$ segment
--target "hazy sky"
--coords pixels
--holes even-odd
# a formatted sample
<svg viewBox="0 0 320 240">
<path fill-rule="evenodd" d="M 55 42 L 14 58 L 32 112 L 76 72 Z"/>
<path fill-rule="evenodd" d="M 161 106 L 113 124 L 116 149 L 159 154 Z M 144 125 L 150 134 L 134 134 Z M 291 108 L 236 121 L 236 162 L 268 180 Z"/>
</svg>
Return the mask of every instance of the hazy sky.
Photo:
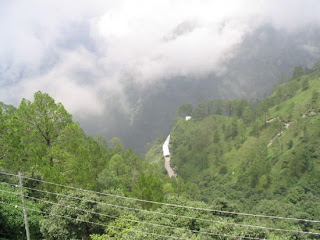
<svg viewBox="0 0 320 240">
<path fill-rule="evenodd" d="M 146 1 L 96 0 L 87 1 L 75 0 L 62 1 L 56 0 L 30 0 L 26 1 L 2 0 L 0 4 L 0 101 L 17 105 L 23 97 L 30 99 L 35 91 L 40 90 L 47 92 L 58 101 L 63 103 L 71 113 L 100 115 L 105 109 L 109 98 L 118 97 L 125 108 L 126 100 L 122 88 L 123 83 L 129 80 L 141 83 L 141 87 L 147 87 L 155 81 L 176 76 L 185 76 L 200 77 L 209 73 L 223 74 L 226 69 L 224 63 L 233 57 L 233 49 L 240 44 L 246 35 L 267 22 L 284 31 L 294 31 L 311 23 L 320 24 L 320 0 L 231 0 L 217 1 L 191 0 L 187 1 L 177 0 Z"/>
</svg>

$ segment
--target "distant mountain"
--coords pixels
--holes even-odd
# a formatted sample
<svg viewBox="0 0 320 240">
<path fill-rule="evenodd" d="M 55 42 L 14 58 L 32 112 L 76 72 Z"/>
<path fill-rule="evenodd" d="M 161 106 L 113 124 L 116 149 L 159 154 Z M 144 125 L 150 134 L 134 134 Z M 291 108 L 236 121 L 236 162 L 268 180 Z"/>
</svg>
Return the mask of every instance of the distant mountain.
<svg viewBox="0 0 320 240">
<path fill-rule="evenodd" d="M 217 98 L 228 99 L 233 98 L 260 99 L 268 95 L 275 84 L 288 78 L 295 66 L 300 65 L 311 68 L 315 62 L 320 61 L 320 27 L 311 26 L 298 32 L 288 32 L 266 25 L 247 35 L 241 44 L 232 51 L 233 57 L 224 66 L 223 74 L 218 75 L 213 74 L 197 79 L 189 77 L 177 77 L 160 81 L 143 88 L 137 84 L 128 81 L 125 93 L 128 97 L 130 108 L 126 113 L 119 110 L 117 101 L 112 105 L 107 105 L 112 113 L 97 119 L 82 121 L 82 125 L 89 134 L 101 133 L 109 138 L 116 136 L 121 138 L 126 146 L 130 147 L 140 153 L 145 152 L 145 144 L 152 141 L 159 136 L 164 136 L 168 134 L 171 128 L 171 119 L 175 116 L 175 112 L 178 106 L 183 103 L 195 104 Z"/>
</svg>

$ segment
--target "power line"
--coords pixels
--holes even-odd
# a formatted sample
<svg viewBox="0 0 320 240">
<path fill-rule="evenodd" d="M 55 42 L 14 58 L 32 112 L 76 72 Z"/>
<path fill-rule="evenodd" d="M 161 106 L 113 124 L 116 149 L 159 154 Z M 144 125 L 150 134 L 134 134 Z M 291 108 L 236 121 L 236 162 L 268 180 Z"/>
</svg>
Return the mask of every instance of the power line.
<svg viewBox="0 0 320 240">
<path fill-rule="evenodd" d="M 140 199 L 112 194 L 99 192 L 85 189 L 78 188 L 76 187 L 63 185 L 42 180 L 26 177 L 22 178 L 27 179 L 43 183 L 57 186 L 85 192 L 98 194 L 99 195 L 108 196 L 123 199 L 142 202 L 155 204 L 173 207 L 184 208 L 189 209 L 206 211 L 211 212 L 223 213 L 237 215 L 254 217 L 267 218 L 277 219 L 284 220 L 300 221 L 305 222 L 320 223 L 320 221 L 318 220 L 314 220 L 295 218 L 277 216 L 263 215 L 259 214 L 255 214 L 236 212 L 220 210 L 203 208 L 175 204 L 153 201 Z M 18 175 L 2 172 L 0 172 L 0 174 L 10 175 L 12 176 L 16 176 Z"/>
<path fill-rule="evenodd" d="M 68 208 L 88 213 L 106 217 L 115 219 L 119 219 L 127 221 L 149 225 L 157 227 L 161 227 L 176 230 L 180 230 L 187 231 L 193 233 L 197 233 L 205 235 L 216 236 L 222 236 L 238 238 L 245 239 L 251 239 L 260 240 L 260 238 L 246 237 L 229 235 L 225 234 L 220 234 L 214 233 L 188 229 L 179 227 L 174 227 L 166 225 L 148 222 L 138 221 L 139 220 L 128 219 L 111 215 L 104 214 L 86 210 L 66 205 L 44 200 L 37 198 L 25 196 L 28 198 L 43 202 Z"/>
<path fill-rule="evenodd" d="M 260 226 L 241 224 L 225 222 L 217 221 L 212 220 L 208 219 L 197 218 L 180 215 L 170 214 L 158 212 L 144 210 L 142 209 L 132 208 L 101 202 L 75 197 L 69 196 L 68 195 L 51 192 L 26 187 L 26 189 L 52 194 L 85 201 L 99 203 L 132 210 L 143 211 L 151 213 L 167 215 L 168 216 L 178 217 L 190 219 L 206 221 L 211 222 L 224 224 L 228 224 L 245 227 L 253 227 L 267 230 L 287 232 L 306 234 L 315 235 L 320 235 L 320 233 L 308 232 L 299 231 L 286 229 L 279 229 Z M 215 233 L 211 233 L 192 230 L 188 229 L 180 228 L 173 227 L 165 225 L 152 223 L 148 223 L 135 220 L 121 218 L 121 219 L 129 221 L 135 222 L 152 225 L 162 227 L 180 230 L 209 235 L 216 235 Z M 37 198 L 26 196 L 28 198 L 52 204 L 60 205 L 61 206 L 71 208 L 76 210 L 108 217 L 110 218 L 119 219 L 119 217 L 88 211 L 81 209 L 68 206 L 44 200 Z M 13 194 L 22 196 L 23 195 L 15 192 L 3 190 L 0 189 L 0 191 Z M 17 187 L 20 185 L 15 185 L 4 182 L 3 183 L 11 185 Z M 245 238 L 240 236 L 234 236 L 232 237 Z M 249 239 L 257 239 L 255 238 L 246 238 Z M 231 237 L 233 236 L 228 236 Z"/>
<path fill-rule="evenodd" d="M 0 183 L 4 183 L 4 184 L 12 186 L 16 188 L 20 186 L 17 184 L 13 184 L 5 182 L 0 182 Z"/>
<path fill-rule="evenodd" d="M 171 236 L 159 234 L 149 233 L 151 232 L 145 232 L 138 230 L 133 230 L 125 228 L 116 227 L 98 223 L 82 220 L 77 219 L 60 215 L 53 214 L 46 212 L 29 208 L 25 208 L 25 209 L 49 215 L 54 216 L 65 218 L 88 223 L 93 224 L 100 225 L 106 227 L 129 230 L 130 231 L 144 233 L 159 236 L 172 238 L 177 239 L 183 239 Z M 229 237 L 243 239 L 264 240 L 266 239 L 264 239 L 251 237 L 237 236 L 227 234 L 223 234 L 204 232 L 200 231 L 181 228 L 157 224 L 151 224 L 155 226 L 167 227 L 174 230 L 179 230 L 188 231 L 193 233 L 197 233 L 207 235 L 216 236 Z M 51 204 L 56 204 L 64 207 L 68 207 L 77 210 L 93 214 L 97 214 L 99 215 L 106 216 L 108 215 L 100 214 L 80 209 L 51 202 Z M 112 216 L 112 217 L 123 220 L 136 222 L 138 223 L 149 224 L 147 223 L 135 220 L 121 218 Z M 1 202 L 0 200 L 0 204 L 4 204 L 12 206 L 16 208 L 22 208 L 21 206 L 9 204 L 10 203 Z M 44 201 L 47 202 L 49 201 Z"/>
<path fill-rule="evenodd" d="M 107 193 L 103 193 L 95 191 L 69 186 L 64 185 L 45 181 L 27 177 L 23 177 L 23 178 L 48 184 L 54 185 L 56 186 L 68 188 L 70 189 L 82 191 L 90 193 L 94 193 L 100 195 L 107 196 L 124 199 L 129 200 L 137 201 L 141 202 L 150 203 L 167 206 L 174 207 L 184 208 L 189 209 L 206 211 L 211 212 L 223 213 L 237 215 L 247 216 L 254 217 L 269 218 L 285 220 L 299 221 L 316 223 L 320 223 L 320 221 L 318 220 L 313 220 L 294 218 L 287 217 L 275 216 L 256 214 L 245 213 L 228 211 L 221 210 L 211 209 L 196 207 L 180 205 L 176 204 L 166 203 L 154 201 L 140 199 L 112 194 Z"/>
<path fill-rule="evenodd" d="M 1 172 L 0 170 L 0 174 L 12 176 L 18 177 L 18 175 L 10 173 L 5 172 Z"/>
<path fill-rule="evenodd" d="M 28 210 L 41 213 L 46 215 L 53 216 L 55 217 L 68 219 L 77 221 L 91 224 L 95 225 L 99 225 L 105 227 L 116 228 L 114 229 L 128 230 L 132 232 L 141 233 L 156 236 L 169 238 L 176 239 L 185 239 L 183 238 L 182 238 L 166 235 L 159 234 L 153 233 L 137 230 L 135 230 L 127 228 L 111 226 L 104 224 L 93 222 L 85 220 L 81 220 L 76 218 L 68 217 L 60 215 L 48 213 L 43 211 L 37 210 L 30 208 L 25 208 Z M 11 206 L 15 208 L 22 208 L 22 207 L 18 205 L 14 205 L 4 202 L 0 201 L 0 204 L 3 204 Z"/>
<path fill-rule="evenodd" d="M 52 202 L 33 197 L 23 195 L 24 196 L 27 198 L 46 203 L 72 209 L 83 212 L 93 214 L 110 218 L 115 219 L 119 219 L 127 221 L 149 225 L 151 225 L 157 227 L 161 227 L 176 230 L 188 231 L 188 232 L 201 234 L 205 235 L 216 236 L 220 236 L 236 238 L 245 239 L 262 240 L 261 238 L 247 237 L 230 235 L 228 234 L 222 234 L 207 232 L 195 230 L 185 229 L 187 228 L 174 227 L 161 224 L 146 222 L 130 219 L 123 218 L 111 215 L 104 214 L 86 210 L 62 204 Z M 0 188 L 0 191 L 22 196 L 22 195 L 22 194 L 9 191 L 1 190 Z"/>
<path fill-rule="evenodd" d="M 127 207 L 108 203 L 97 201 L 66 195 L 64 194 L 51 192 L 32 188 L 24 187 L 26 189 L 42 192 L 64 197 L 71 198 L 78 200 L 94 203 L 106 205 L 118 208 L 121 208 L 130 210 L 146 212 L 154 214 L 158 214 L 173 217 L 183 218 L 187 219 L 203 221 L 222 224 L 233 225 L 241 227 L 254 228 L 267 230 L 274 231 L 298 233 L 303 234 L 307 234 L 320 235 L 320 233 L 308 232 L 295 230 L 276 228 L 267 227 L 263 226 L 251 225 L 247 224 L 243 224 L 228 222 L 214 220 L 194 217 L 190 217 L 182 215 L 172 214 L 146 210 L 142 209 Z"/>
<path fill-rule="evenodd" d="M 320 235 L 320 233 L 309 232 L 294 230 L 277 228 L 273 228 L 261 226 L 233 223 L 229 222 L 217 221 L 209 219 L 205 219 L 201 218 L 191 217 L 180 215 L 163 213 L 159 212 L 151 211 L 135 208 L 131 208 L 102 202 L 75 197 L 69 196 L 67 195 L 50 192 L 39 190 L 40 192 L 44 192 L 62 196 L 79 200 L 83 200 L 87 202 L 109 205 L 116 207 L 132 210 L 139 211 L 144 211 L 146 212 L 158 214 L 170 216 L 190 219 L 195 220 L 205 221 L 215 223 L 233 225 L 241 227 L 248 227 L 274 231 L 287 232 L 303 234 L 316 235 Z M 25 197 L 39 201 L 63 206 L 68 208 L 72 208 L 76 210 L 82 211 L 98 215 L 105 216 L 111 218 L 118 219 L 119 217 L 89 211 L 56 203 L 28 196 L 25 196 Z M 10 193 L 17 195 L 21 195 L 21 194 L 9 191 L 1 190 L 0 191 Z M 167 227 L 171 228 L 172 227 L 164 225 L 158 224 L 154 224 L 163 227 Z M 139 221 L 121 218 L 123 220 L 139 222 Z M 143 222 L 142 223 L 151 225 L 155 225 L 152 223 L 147 223 Z M 38 190 L 36 189 L 32 189 L 36 191 Z M 189 232 L 188 228 L 183 230 L 188 230 Z M 27 189 L 31 189 L 33 188 L 29 188 Z"/>
</svg>

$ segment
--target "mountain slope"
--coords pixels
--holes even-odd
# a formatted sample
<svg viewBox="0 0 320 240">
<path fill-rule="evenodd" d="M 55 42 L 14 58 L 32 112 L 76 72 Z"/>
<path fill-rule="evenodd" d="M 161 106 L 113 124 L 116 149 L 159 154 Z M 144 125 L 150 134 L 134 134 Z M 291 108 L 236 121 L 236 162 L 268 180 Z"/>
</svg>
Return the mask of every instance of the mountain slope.
<svg viewBox="0 0 320 240">
<path fill-rule="evenodd" d="M 260 99 L 270 94 L 274 85 L 287 78 L 294 67 L 298 65 L 312 67 L 314 63 L 320 60 L 320 28 L 316 26 L 310 26 L 298 32 L 288 32 L 265 25 L 247 35 L 240 44 L 231 51 L 232 58 L 224 61 L 217 74 L 213 72 L 207 75 L 191 76 L 182 74 L 177 76 L 161 79 L 148 85 L 137 84 L 133 81 L 124 82 L 125 88 L 124 93 L 130 106 L 135 106 L 139 103 L 139 109 L 136 113 L 134 119 L 130 118 L 131 114 L 119 111 L 119 102 L 115 101 L 107 106 L 111 113 L 103 115 L 98 118 L 90 118 L 80 121 L 85 130 L 90 134 L 102 134 L 109 139 L 115 136 L 121 138 L 126 146 L 133 148 L 136 152 L 143 153 L 145 149 L 145 144 L 152 141 L 160 136 L 167 136 L 171 128 L 172 119 L 178 106 L 184 103 L 196 104 L 218 98 L 226 99 L 235 98 Z M 190 61 L 194 61 L 190 55 Z"/>
<path fill-rule="evenodd" d="M 189 197 L 211 203 L 222 197 L 229 204 L 236 204 L 240 209 L 271 214 L 288 215 L 291 211 L 287 210 L 295 204 L 294 216 L 301 216 L 319 219 L 320 215 L 320 148 L 320 75 L 319 70 L 308 75 L 298 76 L 290 81 L 275 87 L 272 95 L 254 106 L 243 100 L 217 100 L 198 105 L 193 111 L 193 119 L 187 122 L 182 118 L 176 118 L 172 132 L 170 148 L 172 161 L 178 173 L 180 182 L 184 182 L 186 188 L 195 189 L 189 192 Z M 147 155 L 149 159 L 157 154 L 154 148 Z"/>
</svg>

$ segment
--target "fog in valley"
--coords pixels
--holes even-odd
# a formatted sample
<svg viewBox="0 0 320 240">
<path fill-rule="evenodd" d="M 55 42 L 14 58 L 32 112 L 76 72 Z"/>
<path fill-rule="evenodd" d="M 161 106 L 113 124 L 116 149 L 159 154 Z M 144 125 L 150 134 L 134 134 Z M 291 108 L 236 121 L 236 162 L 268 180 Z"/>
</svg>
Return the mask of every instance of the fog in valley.
<svg viewBox="0 0 320 240">
<path fill-rule="evenodd" d="M 33 93 L 39 90 L 49 93 L 57 101 L 62 103 L 89 135 L 101 134 L 107 138 L 120 137 L 124 144 L 140 153 L 145 150 L 144 146 L 158 137 L 165 137 L 171 129 L 171 122 L 179 105 L 185 103 L 196 104 L 218 98 L 244 98 L 254 101 L 268 95 L 276 83 L 290 76 L 294 67 L 298 65 L 310 68 L 320 59 L 320 15 L 311 13 L 320 12 L 320 3 L 314 0 L 309 2 L 284 0 L 280 1 L 229 1 L 228 5 L 215 1 L 119 1 L 92 1 L 89 6 L 83 1 L 70 1 L 63 3 L 55 1 L 42 2 L 34 0 L 23 3 L 10 1 L 3 2 L 0 11 L 0 85 L 0 101 L 17 106 L 22 98 L 32 99 Z"/>
</svg>

